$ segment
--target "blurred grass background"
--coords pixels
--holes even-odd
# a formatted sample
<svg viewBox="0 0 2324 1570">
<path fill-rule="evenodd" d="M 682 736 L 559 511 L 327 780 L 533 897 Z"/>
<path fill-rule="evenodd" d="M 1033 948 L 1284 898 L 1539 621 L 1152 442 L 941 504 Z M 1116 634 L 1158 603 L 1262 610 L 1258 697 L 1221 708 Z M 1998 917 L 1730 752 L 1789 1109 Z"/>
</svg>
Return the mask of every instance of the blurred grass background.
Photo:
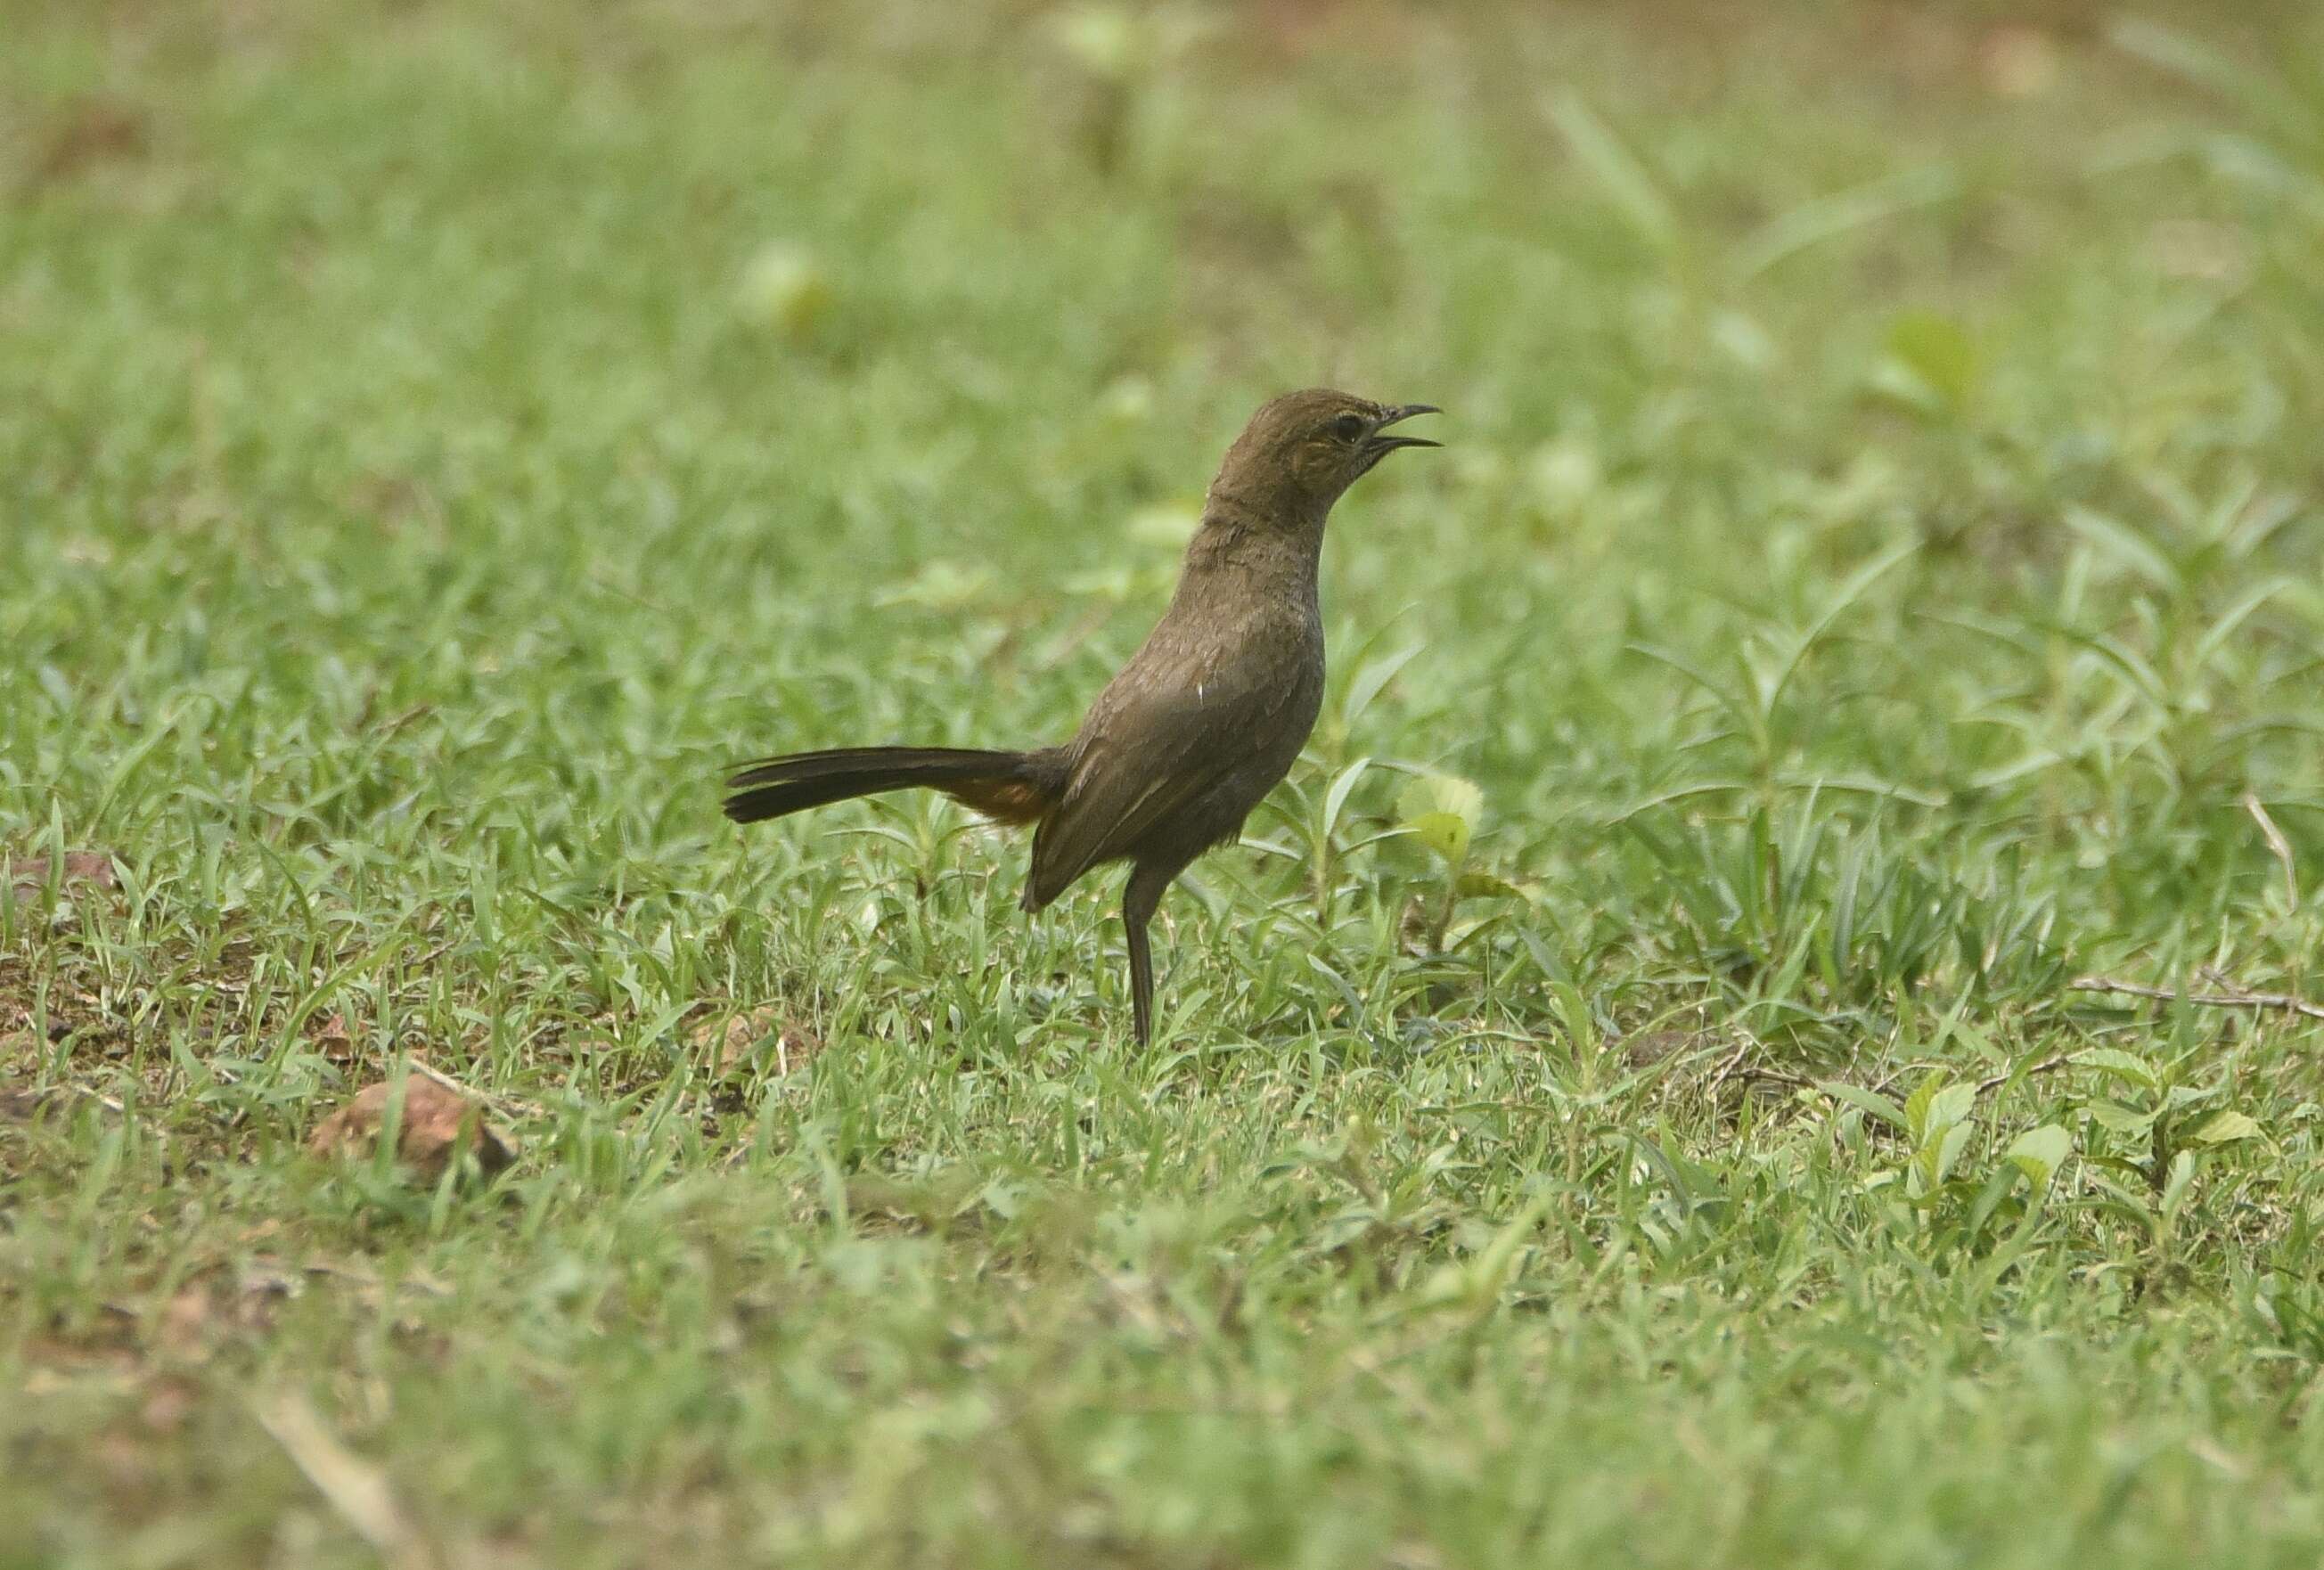
<svg viewBox="0 0 2324 1570">
<path fill-rule="evenodd" d="M 2312 1563 L 2324 1529 L 2306 1413 L 2324 1306 L 2312 1264 L 2316 1020 L 2284 1008 L 2155 1005 L 2071 984 L 2312 996 L 2324 834 L 2324 26 L 2310 5 L 1398 5 L 1309 0 L 1201 6 L 13 3 L 0 15 L 0 849 L 22 864 L 100 851 L 115 888 L 30 872 L 0 911 L 0 1371 L 28 1395 L 1 1418 L 0 1553 L 25 1565 L 721 1562 L 1207 1565 Z M 1446 449 L 1381 471 L 1336 514 L 1324 567 L 1333 697 L 1291 785 L 1167 906 L 1164 1049 L 1128 1052 L 1110 888 L 1019 921 L 1021 847 L 903 798 L 742 836 L 715 817 L 718 768 L 752 753 L 886 738 L 993 744 L 1057 739 L 1151 622 L 1217 453 L 1260 399 L 1311 382 L 1444 405 Z M 414 1054 L 491 1095 L 526 1153 L 490 1193 L 306 1160 L 315 1117 Z M 1395 827 L 1411 774 L 1480 786 L 1471 896 Z M 393 1509 L 350 1514 L 282 1411 L 306 1412 Z"/>
</svg>

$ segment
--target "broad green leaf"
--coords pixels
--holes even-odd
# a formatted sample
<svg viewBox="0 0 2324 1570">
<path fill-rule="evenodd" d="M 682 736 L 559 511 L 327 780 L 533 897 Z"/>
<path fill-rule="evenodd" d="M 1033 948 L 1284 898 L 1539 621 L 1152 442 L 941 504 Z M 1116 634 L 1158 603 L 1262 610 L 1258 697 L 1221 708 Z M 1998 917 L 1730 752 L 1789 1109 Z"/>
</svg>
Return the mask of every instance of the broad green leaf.
<svg viewBox="0 0 2324 1570">
<path fill-rule="evenodd" d="M 2077 1066 L 2094 1068 L 2152 1090 L 2160 1083 L 2153 1069 L 2142 1059 L 2116 1048 L 2097 1048 L 2077 1054 L 2073 1060 Z"/>
<path fill-rule="evenodd" d="M 2004 1153 L 2005 1159 L 2024 1172 L 2036 1194 L 2043 1191 L 2072 1150 L 2072 1140 L 2070 1131 L 2060 1124 L 2047 1124 L 2020 1133 Z"/>
<path fill-rule="evenodd" d="M 1933 1097 L 1930 1105 L 1928 1127 L 1932 1131 L 1964 1123 L 1973 1107 L 1977 1089 L 1973 1084 L 1963 1083 L 1945 1087 Z"/>
<path fill-rule="evenodd" d="M 1434 851 L 1448 863 L 1457 866 L 1465 857 L 1471 834 L 1471 826 L 1455 814 L 1430 811 L 1407 819 L 1407 826 Z"/>
<path fill-rule="evenodd" d="M 1933 1195 L 1943 1184 L 1974 1131 L 1967 1122 L 1956 1122 L 1933 1131 L 1928 1141 L 1915 1153 L 1909 1166 L 1911 1177 L 1907 1191 L 1916 1199 Z"/>
<path fill-rule="evenodd" d="M 1455 883 L 1455 892 L 1459 898 L 1531 898 L 1530 891 L 1489 872 L 1471 870 L 1461 873 Z"/>
<path fill-rule="evenodd" d="M 1442 811 L 1456 816 L 1473 825 L 1481 815 L 1482 795 L 1480 789 L 1470 780 L 1448 774 L 1433 773 L 1418 776 L 1406 788 L 1399 799 L 1400 809 L 1408 818 L 1430 811 Z"/>
<path fill-rule="evenodd" d="M 1908 1130 L 1917 1146 L 1925 1144 L 1932 1131 L 1931 1113 L 1939 1094 L 1944 1087 L 1947 1077 L 1942 1070 L 1932 1070 L 1924 1076 L 1907 1099 L 1904 1111 Z"/>
<path fill-rule="evenodd" d="M 2261 1137 L 2263 1131 L 2255 1120 L 2242 1113 L 2223 1109 L 2208 1119 L 2188 1137 L 2194 1141 L 2208 1145 L 2219 1145 Z"/>
<path fill-rule="evenodd" d="M 2151 1113 L 2141 1113 L 2109 1101 L 2093 1101 L 2085 1108 L 2093 1120 L 2112 1131 L 2134 1135 L 2144 1135 L 2152 1128 L 2155 1114 Z"/>
<path fill-rule="evenodd" d="M 1416 778 L 1399 798 L 1399 812 L 1406 826 L 1450 864 L 1457 867 L 1464 860 L 1482 811 L 1482 791 L 1471 782 L 1451 775 L 1431 774 Z"/>
</svg>

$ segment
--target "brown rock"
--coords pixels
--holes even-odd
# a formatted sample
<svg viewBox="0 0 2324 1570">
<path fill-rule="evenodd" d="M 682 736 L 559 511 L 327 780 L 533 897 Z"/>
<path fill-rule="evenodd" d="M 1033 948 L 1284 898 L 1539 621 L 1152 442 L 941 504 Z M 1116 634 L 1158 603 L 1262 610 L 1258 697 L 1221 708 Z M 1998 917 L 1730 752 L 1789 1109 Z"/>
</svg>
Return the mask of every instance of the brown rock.
<svg viewBox="0 0 2324 1570">
<path fill-rule="evenodd" d="M 406 1079 L 395 1155 L 424 1182 L 437 1181 L 462 1149 L 474 1149 L 479 1167 L 489 1176 L 504 1168 L 514 1160 L 513 1141 L 490 1124 L 482 1104 L 416 1071 Z M 308 1144 L 310 1152 L 320 1159 L 348 1155 L 366 1159 L 375 1151 L 394 1088 L 390 1081 L 369 1085 L 317 1126 Z"/>
</svg>

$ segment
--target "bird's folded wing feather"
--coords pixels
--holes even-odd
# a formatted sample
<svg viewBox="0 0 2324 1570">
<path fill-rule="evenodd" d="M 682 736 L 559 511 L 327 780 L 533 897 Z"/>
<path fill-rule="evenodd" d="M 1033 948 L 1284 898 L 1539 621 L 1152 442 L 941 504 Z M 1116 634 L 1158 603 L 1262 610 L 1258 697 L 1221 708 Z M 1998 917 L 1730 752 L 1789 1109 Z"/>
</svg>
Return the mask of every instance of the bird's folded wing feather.
<svg viewBox="0 0 2324 1570">
<path fill-rule="evenodd" d="M 1126 704 L 1093 731 L 1081 751 L 1060 805 L 1037 835 L 1030 876 L 1032 904 L 1044 905 L 1093 866 L 1127 854 L 1159 825 L 1249 762 L 1250 735 L 1268 722 L 1274 700 L 1263 691 L 1212 692 L 1202 694 L 1182 692 Z M 1116 736 L 1135 737 L 1135 746 L 1124 746 Z"/>
</svg>

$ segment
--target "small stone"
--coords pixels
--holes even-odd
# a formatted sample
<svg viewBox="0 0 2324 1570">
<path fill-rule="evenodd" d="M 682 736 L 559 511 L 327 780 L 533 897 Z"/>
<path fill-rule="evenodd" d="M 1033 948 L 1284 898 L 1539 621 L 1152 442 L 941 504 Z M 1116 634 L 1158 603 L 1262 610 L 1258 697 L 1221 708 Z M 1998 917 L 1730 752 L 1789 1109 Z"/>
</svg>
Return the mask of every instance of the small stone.
<svg viewBox="0 0 2324 1570">
<path fill-rule="evenodd" d="M 425 1183 L 438 1180 L 463 1148 L 473 1149 L 481 1169 L 488 1176 L 506 1168 L 514 1159 L 513 1140 L 490 1124 L 482 1104 L 429 1078 L 414 1073 L 405 1080 L 395 1156 Z M 345 1106 L 322 1120 L 308 1143 L 311 1154 L 324 1159 L 344 1156 L 367 1159 L 374 1153 L 394 1088 L 389 1081 L 366 1086 Z"/>
</svg>

